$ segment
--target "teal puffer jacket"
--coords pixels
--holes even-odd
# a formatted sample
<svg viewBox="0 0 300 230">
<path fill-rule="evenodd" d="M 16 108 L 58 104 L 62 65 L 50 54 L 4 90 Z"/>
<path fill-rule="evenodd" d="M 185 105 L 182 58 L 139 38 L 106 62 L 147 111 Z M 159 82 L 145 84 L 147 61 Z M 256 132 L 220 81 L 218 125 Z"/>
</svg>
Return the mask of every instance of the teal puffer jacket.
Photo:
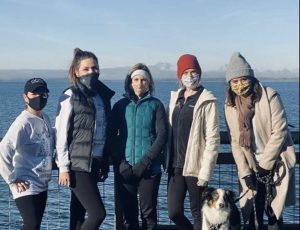
<svg viewBox="0 0 300 230">
<path fill-rule="evenodd" d="M 152 163 L 151 169 L 153 173 L 159 173 L 161 170 L 161 153 L 166 141 L 167 135 L 166 115 L 164 107 L 160 100 L 149 95 L 137 101 L 131 99 L 126 97 L 120 100 L 114 105 L 113 112 L 114 121 L 113 122 L 114 129 L 116 133 L 115 153 L 118 159 L 125 159 L 132 165 L 137 164 L 146 155 L 151 159 Z"/>
</svg>

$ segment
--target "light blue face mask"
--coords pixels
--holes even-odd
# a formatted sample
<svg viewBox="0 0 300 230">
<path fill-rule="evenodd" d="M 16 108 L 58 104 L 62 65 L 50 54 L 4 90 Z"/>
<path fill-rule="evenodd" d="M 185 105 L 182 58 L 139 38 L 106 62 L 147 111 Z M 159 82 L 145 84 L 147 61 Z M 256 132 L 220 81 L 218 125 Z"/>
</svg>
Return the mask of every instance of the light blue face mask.
<svg viewBox="0 0 300 230">
<path fill-rule="evenodd" d="M 198 74 L 194 76 L 183 76 L 181 80 L 182 83 L 184 87 L 188 88 L 186 89 L 191 89 L 193 90 L 200 86 L 200 75 Z"/>
</svg>

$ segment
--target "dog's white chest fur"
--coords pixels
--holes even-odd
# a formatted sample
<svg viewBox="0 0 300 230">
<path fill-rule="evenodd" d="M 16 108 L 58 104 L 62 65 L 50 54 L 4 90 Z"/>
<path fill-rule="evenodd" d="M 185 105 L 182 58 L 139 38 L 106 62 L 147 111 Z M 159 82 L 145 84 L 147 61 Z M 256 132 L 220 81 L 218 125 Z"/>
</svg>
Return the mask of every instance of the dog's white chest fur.
<svg viewBox="0 0 300 230">
<path fill-rule="evenodd" d="M 217 189 L 212 192 L 211 196 L 209 196 L 203 201 L 202 214 L 202 222 L 203 220 L 202 229 L 204 230 L 217 229 L 226 230 L 224 229 L 229 229 L 229 224 L 230 226 L 229 220 L 231 208 L 230 204 L 226 198 L 225 191 L 222 189 Z"/>
</svg>

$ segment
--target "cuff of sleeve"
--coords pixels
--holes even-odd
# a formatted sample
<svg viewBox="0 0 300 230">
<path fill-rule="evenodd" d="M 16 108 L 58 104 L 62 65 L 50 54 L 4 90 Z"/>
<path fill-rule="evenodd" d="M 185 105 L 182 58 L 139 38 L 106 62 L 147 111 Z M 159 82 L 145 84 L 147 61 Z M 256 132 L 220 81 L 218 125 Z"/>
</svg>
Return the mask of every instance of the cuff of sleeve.
<svg viewBox="0 0 300 230">
<path fill-rule="evenodd" d="M 10 184 L 16 181 L 17 178 L 15 178 L 14 174 L 12 174 L 7 178 L 6 182 L 9 184 Z"/>
<path fill-rule="evenodd" d="M 208 184 L 208 182 L 206 180 L 198 179 L 197 185 L 200 186 L 207 186 Z"/>
<path fill-rule="evenodd" d="M 243 179 L 245 177 L 252 174 L 251 170 L 242 170 L 244 171 L 240 170 L 239 169 L 238 174 L 239 178 Z"/>
<path fill-rule="evenodd" d="M 60 173 L 65 172 L 69 172 L 69 167 L 67 166 L 61 166 L 60 168 L 59 166 L 59 171 Z"/>
</svg>

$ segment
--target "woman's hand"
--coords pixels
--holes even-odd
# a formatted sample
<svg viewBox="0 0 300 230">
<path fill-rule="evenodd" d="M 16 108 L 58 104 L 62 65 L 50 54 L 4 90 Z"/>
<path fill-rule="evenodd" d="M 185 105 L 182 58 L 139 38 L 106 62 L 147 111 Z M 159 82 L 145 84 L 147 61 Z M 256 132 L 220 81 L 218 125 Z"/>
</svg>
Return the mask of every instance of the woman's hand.
<svg viewBox="0 0 300 230">
<path fill-rule="evenodd" d="M 198 179 L 197 184 L 197 186 L 202 187 L 207 187 L 208 185 L 208 181 L 202 180 L 203 179 Z"/>
<path fill-rule="evenodd" d="M 26 191 L 29 187 L 30 183 L 28 181 L 22 180 L 17 180 L 11 183 L 11 184 L 14 189 L 19 193 Z"/>
<path fill-rule="evenodd" d="M 256 190 L 256 185 L 257 187 L 256 183 L 256 179 L 254 175 L 252 174 L 246 176 L 242 179 L 244 179 L 246 184 L 248 188 L 252 190 Z"/>
<path fill-rule="evenodd" d="M 147 169 L 148 170 L 149 170 L 151 166 L 152 162 L 150 158 L 146 155 L 138 162 L 138 163 L 132 166 L 132 171 L 134 176 L 139 179 L 143 176 Z"/>
<path fill-rule="evenodd" d="M 120 174 L 124 181 L 130 181 L 128 180 L 132 179 L 133 173 L 132 166 L 128 163 L 129 162 L 124 160 L 124 161 L 121 162 L 119 166 L 119 170 Z"/>
<path fill-rule="evenodd" d="M 63 173 L 59 173 L 59 184 L 65 186 L 69 187 L 70 185 L 71 180 L 70 177 L 70 173 L 68 172 L 61 172 Z"/>
</svg>

